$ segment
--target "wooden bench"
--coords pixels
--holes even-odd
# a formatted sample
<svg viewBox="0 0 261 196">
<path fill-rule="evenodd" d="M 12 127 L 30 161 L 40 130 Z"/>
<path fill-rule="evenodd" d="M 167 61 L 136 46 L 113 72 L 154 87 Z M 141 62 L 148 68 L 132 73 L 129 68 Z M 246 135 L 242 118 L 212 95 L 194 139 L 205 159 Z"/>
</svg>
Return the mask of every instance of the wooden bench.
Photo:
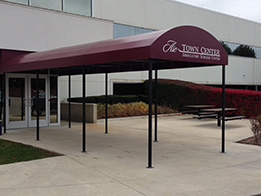
<svg viewBox="0 0 261 196">
<path fill-rule="evenodd" d="M 225 117 L 225 119 L 223 120 L 227 121 L 232 120 L 236 120 L 241 119 L 246 117 L 244 116 L 228 116 L 230 117 Z M 222 117 L 219 119 L 222 120 Z"/>
<path fill-rule="evenodd" d="M 181 111 L 182 114 L 198 114 L 198 111 L 196 110 L 189 110 L 185 111 Z"/>
<path fill-rule="evenodd" d="M 228 116 L 224 118 L 225 121 L 234 120 L 236 120 L 244 118 L 246 116 Z M 221 126 L 222 117 L 218 118 L 218 121 L 217 126 Z"/>
<path fill-rule="evenodd" d="M 198 116 L 203 115 L 203 116 L 206 115 L 214 114 L 218 115 L 214 112 L 201 112 L 197 114 L 200 115 Z"/>
<path fill-rule="evenodd" d="M 217 126 L 221 126 L 222 117 L 218 118 L 218 115 L 216 114 L 208 114 L 200 116 L 195 116 L 192 118 L 196 118 L 200 120 L 200 119 L 209 118 L 213 118 L 217 119 Z M 232 120 L 238 120 L 246 117 L 244 116 L 228 116 L 223 120 L 227 121 Z"/>
</svg>

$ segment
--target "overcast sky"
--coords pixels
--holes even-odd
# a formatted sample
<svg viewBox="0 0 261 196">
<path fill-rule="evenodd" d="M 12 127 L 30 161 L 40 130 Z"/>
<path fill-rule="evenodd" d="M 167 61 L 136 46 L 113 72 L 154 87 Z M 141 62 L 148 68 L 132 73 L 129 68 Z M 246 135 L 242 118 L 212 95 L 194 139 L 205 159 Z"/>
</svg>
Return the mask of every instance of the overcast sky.
<svg viewBox="0 0 261 196">
<path fill-rule="evenodd" d="M 261 0 L 173 0 L 175 1 L 184 2 L 182 3 L 190 4 L 195 6 L 204 8 L 227 14 L 257 22 L 261 23 Z"/>
</svg>

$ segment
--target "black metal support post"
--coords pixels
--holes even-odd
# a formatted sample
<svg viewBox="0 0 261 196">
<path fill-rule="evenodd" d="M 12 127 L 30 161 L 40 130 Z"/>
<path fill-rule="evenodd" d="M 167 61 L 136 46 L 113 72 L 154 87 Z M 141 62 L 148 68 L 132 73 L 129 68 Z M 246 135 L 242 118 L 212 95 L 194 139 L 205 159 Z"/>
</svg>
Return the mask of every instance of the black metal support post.
<svg viewBox="0 0 261 196">
<path fill-rule="evenodd" d="M 108 134 L 108 74 L 106 71 L 105 78 L 105 97 L 106 101 L 105 108 L 105 134 Z"/>
<path fill-rule="evenodd" d="M 222 148 L 221 152 L 224 153 L 225 151 L 225 65 L 222 65 Z"/>
<path fill-rule="evenodd" d="M 25 113 L 24 109 L 25 105 L 24 107 L 24 94 L 23 96 L 24 88 L 23 90 L 24 84 L 23 83 L 21 84 L 20 95 L 21 109 L 21 121 L 25 120 L 24 119 L 24 111 Z"/>
<path fill-rule="evenodd" d="M 2 89 L 3 98 L 4 102 L 3 100 L 3 122 L 1 123 L 4 123 L 3 129 L 4 127 L 4 133 L 6 133 L 6 75 L 7 74 L 3 73 L 3 91 Z"/>
<path fill-rule="evenodd" d="M 36 92 L 37 96 L 36 94 L 37 102 L 36 100 L 37 105 L 36 110 L 37 108 L 37 123 L 36 121 L 37 125 L 37 128 L 36 133 L 37 131 L 36 138 L 37 141 L 41 140 L 39 138 L 39 70 L 37 70 L 36 73 Z"/>
<path fill-rule="evenodd" d="M 154 138 L 154 142 L 158 142 L 157 135 L 157 100 L 158 102 L 157 98 L 158 99 L 157 95 L 158 97 L 157 90 L 157 83 L 158 75 L 158 71 L 159 70 L 155 69 L 155 90 L 154 88 L 155 92 L 155 123 L 154 134 L 155 134 Z"/>
<path fill-rule="evenodd" d="M 1 98 L 0 105 L 0 120 L 2 120 L 2 124 L 1 122 L 0 127 L 1 125 L 0 130 L 0 135 L 2 135 L 2 129 L 3 121 L 2 117 L 3 111 L 3 100 L 4 102 L 3 95 L 4 94 L 3 91 L 4 87 L 3 86 L 4 84 L 3 79 L 3 75 L 2 77 L 2 81 L 1 85 L 2 83 L 1 90 L 2 92 L 0 98 Z"/>
<path fill-rule="evenodd" d="M 218 112 L 217 118 L 219 118 L 217 119 L 217 126 L 221 126 L 221 121 L 222 121 L 221 116 L 224 114 L 222 113 L 223 112 L 223 109 L 222 109 L 222 112 Z M 221 113 L 222 113 L 222 114 Z"/>
<path fill-rule="evenodd" d="M 83 66 L 82 69 L 82 113 L 83 111 L 82 116 L 82 127 L 83 125 L 82 130 L 83 128 L 82 133 L 82 152 L 86 152 L 86 122 L 85 118 L 86 119 L 85 102 L 86 102 L 85 99 L 86 94 L 85 90 L 86 88 L 85 71 L 85 66 Z"/>
<path fill-rule="evenodd" d="M 68 80 L 68 96 L 69 100 L 68 105 L 68 127 L 71 128 L 71 76 L 69 73 Z"/>
<path fill-rule="evenodd" d="M 1 97 L 0 95 L 1 99 L 1 100 L 0 104 L 1 102 L 0 113 L 1 120 L 4 120 L 2 119 L 3 109 L 3 105 L 4 107 L 3 103 L 4 99 L 3 97 L 4 91 L 3 93 L 4 87 L 4 83 L 3 78 L 4 78 L 2 75 L 2 81 L 1 85 L 2 83 L 1 89 L 2 93 L 1 91 Z"/>
<path fill-rule="evenodd" d="M 152 61 L 150 58 L 149 63 L 149 112 L 148 129 L 148 168 L 152 168 Z"/>
</svg>

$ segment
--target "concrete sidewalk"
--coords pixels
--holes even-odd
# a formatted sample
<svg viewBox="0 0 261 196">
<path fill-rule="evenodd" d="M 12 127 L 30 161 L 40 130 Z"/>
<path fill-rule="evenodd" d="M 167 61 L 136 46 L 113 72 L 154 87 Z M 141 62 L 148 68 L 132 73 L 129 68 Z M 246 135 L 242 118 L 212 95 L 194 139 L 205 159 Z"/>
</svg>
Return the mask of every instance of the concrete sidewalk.
<svg viewBox="0 0 261 196">
<path fill-rule="evenodd" d="M 56 157 L 33 161 L 10 164 L 0 166 L 0 195 L 52 196 L 59 195 L 114 195 L 128 195 L 135 196 L 146 195 L 150 196 L 169 195 L 176 195 L 189 196 L 193 195 L 208 196 L 212 195 L 229 196 L 237 195 L 247 196 L 261 194 L 261 147 L 236 143 L 234 142 L 251 136 L 248 120 L 238 120 L 226 122 L 226 153 L 220 153 L 221 145 L 221 127 L 216 127 L 216 121 L 211 119 L 203 120 L 194 119 L 189 115 L 183 116 L 165 116 L 158 119 L 158 142 L 153 142 L 153 169 L 147 169 L 147 136 L 147 117 L 114 119 L 109 120 L 109 134 L 104 134 L 104 120 L 99 120 L 97 124 L 87 124 L 87 153 L 81 153 L 82 147 L 82 125 L 74 122 L 70 130 L 65 122 L 59 127 L 45 127 L 40 129 L 40 141 L 35 141 L 35 128 L 14 130 L 10 130 L 0 138 L 24 143 L 61 153 L 66 156 Z"/>
</svg>

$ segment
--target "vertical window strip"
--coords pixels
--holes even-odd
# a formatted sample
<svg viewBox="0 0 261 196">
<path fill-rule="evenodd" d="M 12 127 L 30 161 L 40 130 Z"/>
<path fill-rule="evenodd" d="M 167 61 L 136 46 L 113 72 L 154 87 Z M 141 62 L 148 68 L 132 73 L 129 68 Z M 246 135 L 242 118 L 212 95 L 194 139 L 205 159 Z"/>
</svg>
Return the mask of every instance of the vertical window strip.
<svg viewBox="0 0 261 196">
<path fill-rule="evenodd" d="M 61 0 L 61 8 L 63 12 L 64 10 L 64 0 Z"/>
<path fill-rule="evenodd" d="M 30 6 L 33 6 L 45 8 L 55 10 L 66 12 L 83 15 L 94 17 L 94 0 L 91 0 L 78 1 L 78 5 L 77 3 L 76 5 L 74 1 L 72 1 L 60 0 L 59 3 L 57 1 L 51 0 L 47 1 L 41 0 L 5 0 L 8 1 L 13 2 Z M 86 5 L 83 4 L 84 1 L 86 2 Z M 78 6 L 78 8 L 77 9 L 77 4 Z M 70 2 L 70 5 L 69 3 L 67 2 Z"/>
<path fill-rule="evenodd" d="M 94 17 L 94 0 L 91 0 L 90 6 L 92 7 L 90 8 L 91 10 L 90 16 L 93 17 Z"/>
</svg>

